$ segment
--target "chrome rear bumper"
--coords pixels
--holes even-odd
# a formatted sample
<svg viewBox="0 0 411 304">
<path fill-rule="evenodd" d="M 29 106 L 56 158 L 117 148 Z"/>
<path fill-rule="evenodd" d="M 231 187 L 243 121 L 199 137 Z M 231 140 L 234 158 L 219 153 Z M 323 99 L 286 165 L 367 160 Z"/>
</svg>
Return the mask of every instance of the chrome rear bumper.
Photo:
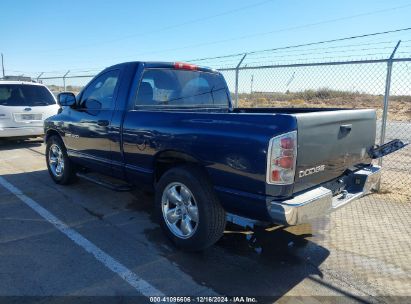
<svg viewBox="0 0 411 304">
<path fill-rule="evenodd" d="M 289 200 L 281 201 L 272 201 L 269 206 L 269 213 L 274 223 L 288 225 L 295 225 L 307 223 L 316 218 L 323 216 L 332 211 L 342 207 L 354 200 L 370 192 L 377 184 L 380 178 L 381 170 L 380 166 L 370 166 L 353 173 L 349 176 L 349 182 L 342 193 L 334 196 L 331 190 L 325 187 L 321 186 L 298 195 Z"/>
<path fill-rule="evenodd" d="M 40 136 L 44 134 L 44 128 L 41 126 L 31 126 L 27 127 L 23 126 L 21 127 L 0 127 L 0 138 L 3 137 L 18 137 L 22 136 L 33 137 Z"/>
</svg>

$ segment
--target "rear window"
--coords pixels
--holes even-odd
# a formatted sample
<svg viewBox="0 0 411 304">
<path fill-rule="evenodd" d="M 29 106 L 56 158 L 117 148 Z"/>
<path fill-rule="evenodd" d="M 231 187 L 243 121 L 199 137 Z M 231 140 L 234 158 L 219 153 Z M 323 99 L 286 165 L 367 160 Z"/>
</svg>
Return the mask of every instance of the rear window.
<svg viewBox="0 0 411 304">
<path fill-rule="evenodd" d="M 51 105 L 55 104 L 55 100 L 49 91 L 45 87 L 41 86 L 34 85 L 14 84 L 0 84 L 0 105 L 5 106 L 26 106 L 30 107 Z"/>
<path fill-rule="evenodd" d="M 171 69 L 148 69 L 144 71 L 137 96 L 136 107 L 146 106 L 147 107 L 176 107 L 181 108 L 200 107 L 209 108 L 214 107 L 227 108 L 229 104 L 226 85 L 224 79 L 220 74 L 196 71 L 179 70 Z"/>
</svg>

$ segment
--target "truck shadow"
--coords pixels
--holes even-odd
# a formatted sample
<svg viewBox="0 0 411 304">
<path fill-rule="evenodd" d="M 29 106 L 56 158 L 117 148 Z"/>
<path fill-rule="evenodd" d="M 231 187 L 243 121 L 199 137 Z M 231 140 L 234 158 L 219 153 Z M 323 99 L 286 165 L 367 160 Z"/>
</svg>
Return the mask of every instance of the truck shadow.
<svg viewBox="0 0 411 304">
<path fill-rule="evenodd" d="M 304 280 L 313 276 L 317 279 L 322 277 L 320 266 L 327 258 L 330 253 L 327 249 L 317 244 L 319 236 L 310 226 L 299 226 L 290 228 L 276 227 L 269 229 L 260 226 L 248 227 L 239 226 L 232 223 L 228 223 L 223 237 L 212 247 L 201 253 L 187 253 L 176 248 L 165 236 L 158 225 L 151 225 L 143 231 L 148 244 L 147 250 L 152 250 L 153 255 L 159 255 L 177 267 L 200 286 L 206 287 L 219 295 L 234 296 L 249 296 L 256 297 L 262 302 L 272 302 L 284 295 Z M 116 209 L 115 214 L 121 213 L 129 215 L 131 225 L 126 229 L 137 228 L 138 222 L 132 223 L 134 216 L 144 213 L 147 221 L 157 223 L 154 214 L 154 199 L 152 194 L 136 191 L 129 193 L 117 194 L 108 190 L 105 195 L 110 196 L 114 202 L 110 205 L 106 199 L 100 206 L 97 204 L 90 206 L 80 202 L 78 204 L 96 220 L 110 220 L 106 209 Z M 84 201 L 88 201 L 88 195 L 94 195 L 100 188 L 91 184 L 81 182 L 71 188 L 59 188 L 59 193 L 64 199 L 71 200 L 70 193 L 86 188 L 84 194 Z M 46 170 L 12 175 L 5 175 L 6 179 L 13 184 L 20 179 L 33 180 L 39 180 L 50 179 Z M 140 217 L 139 221 L 144 222 L 144 217 Z M 202 295 L 210 295 L 210 291 Z M 32 195 L 29 190 L 26 195 Z M 182 283 L 188 278 L 182 278 Z M 56 187 L 52 183 L 50 187 Z"/>
<path fill-rule="evenodd" d="M 10 139 L 0 138 L 0 151 L 9 150 L 15 150 L 25 148 L 29 148 L 27 149 L 38 147 L 42 145 L 43 141 L 43 140 L 40 136 L 39 138 L 29 139 Z"/>
<path fill-rule="evenodd" d="M 224 236 L 218 241 L 216 245 L 201 253 L 188 253 L 177 249 L 164 235 L 160 228 L 148 229 L 144 231 L 148 240 L 153 244 L 163 257 L 167 259 L 199 284 L 209 288 L 221 295 L 240 295 L 257 297 L 264 302 L 273 301 L 284 295 L 303 280 L 313 275 L 322 278 L 322 273 L 319 267 L 331 253 L 327 249 L 314 242 L 319 236 L 313 235 L 313 228 L 309 225 L 285 228 L 280 226 L 268 228 L 259 226 L 245 227 L 228 222 Z M 126 208 L 150 213 L 152 220 L 156 221 L 153 214 L 153 197 L 149 194 L 134 194 L 135 201 Z"/>
</svg>

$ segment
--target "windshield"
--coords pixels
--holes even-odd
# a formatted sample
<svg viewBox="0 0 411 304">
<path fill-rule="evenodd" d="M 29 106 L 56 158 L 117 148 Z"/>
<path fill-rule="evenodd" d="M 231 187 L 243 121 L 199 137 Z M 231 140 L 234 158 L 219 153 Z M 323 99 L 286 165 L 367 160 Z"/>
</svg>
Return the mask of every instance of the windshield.
<svg viewBox="0 0 411 304">
<path fill-rule="evenodd" d="M 220 107 L 228 108 L 229 102 L 225 80 L 220 74 L 216 73 L 183 70 L 167 69 L 147 69 L 143 75 L 137 97 L 136 106 L 177 107 Z"/>
<path fill-rule="evenodd" d="M 26 107 L 45 106 L 52 105 L 56 103 L 53 97 L 49 91 L 45 87 L 41 86 L 34 85 L 14 84 L 0 84 L 0 105 L 5 106 L 28 106 Z"/>
</svg>

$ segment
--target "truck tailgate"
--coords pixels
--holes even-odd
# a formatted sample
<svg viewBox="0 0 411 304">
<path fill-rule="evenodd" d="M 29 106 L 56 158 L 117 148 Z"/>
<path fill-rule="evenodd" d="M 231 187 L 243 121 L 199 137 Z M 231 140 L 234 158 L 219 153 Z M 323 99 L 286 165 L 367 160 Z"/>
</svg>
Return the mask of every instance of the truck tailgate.
<svg viewBox="0 0 411 304">
<path fill-rule="evenodd" d="M 295 180 L 294 193 L 331 180 L 343 174 L 345 170 L 358 164 L 367 164 L 371 163 L 371 159 L 367 152 L 375 144 L 376 124 L 376 114 L 374 110 L 342 110 L 338 111 L 334 111 L 307 113 L 296 114 L 298 129 L 298 141 L 297 162 Z"/>
</svg>

